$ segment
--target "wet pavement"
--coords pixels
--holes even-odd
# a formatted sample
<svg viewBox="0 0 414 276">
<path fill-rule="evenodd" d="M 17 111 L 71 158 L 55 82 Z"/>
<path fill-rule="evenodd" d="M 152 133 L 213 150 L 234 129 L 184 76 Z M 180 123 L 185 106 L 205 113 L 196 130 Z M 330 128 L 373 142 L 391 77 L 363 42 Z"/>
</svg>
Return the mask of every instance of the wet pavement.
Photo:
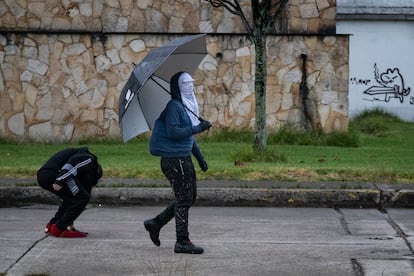
<svg viewBox="0 0 414 276">
<path fill-rule="evenodd" d="M 190 238 L 195 244 L 204 248 L 206 253 L 199 255 L 177 254 L 173 252 L 175 240 L 175 222 L 170 222 L 161 231 L 161 247 L 153 246 L 143 225 L 143 221 L 156 215 L 173 197 L 171 189 L 165 180 L 113 179 L 104 179 L 93 189 L 91 201 L 84 213 L 76 221 L 76 227 L 89 233 L 88 238 L 74 239 L 57 238 L 44 235 L 43 228 L 56 211 L 59 200 L 56 196 L 38 187 L 34 179 L 0 178 L 0 275 L 114 275 L 356 275 L 405 275 L 414 276 L 414 184 L 393 184 L 334 182 L 312 183 L 304 182 L 298 183 L 261 181 L 199 180 L 197 204 L 190 209 Z"/>
<path fill-rule="evenodd" d="M 153 246 L 143 225 L 144 220 L 153 216 L 161 210 L 162 206 L 134 206 L 90 205 L 76 222 L 76 227 L 89 233 L 87 238 L 72 239 L 47 236 L 43 233 L 43 228 L 56 209 L 57 205 L 35 204 L 24 207 L 0 208 L 0 271 L 8 275 L 196 275 L 407 275 L 414 276 L 414 257 L 412 248 L 414 243 L 414 210 L 392 208 L 382 212 L 377 209 L 319 208 L 239 207 L 195 206 L 190 209 L 190 238 L 195 244 L 204 248 L 206 253 L 199 255 L 177 254 L 173 252 L 175 233 L 173 220 L 160 231 L 161 247 Z"/>
</svg>

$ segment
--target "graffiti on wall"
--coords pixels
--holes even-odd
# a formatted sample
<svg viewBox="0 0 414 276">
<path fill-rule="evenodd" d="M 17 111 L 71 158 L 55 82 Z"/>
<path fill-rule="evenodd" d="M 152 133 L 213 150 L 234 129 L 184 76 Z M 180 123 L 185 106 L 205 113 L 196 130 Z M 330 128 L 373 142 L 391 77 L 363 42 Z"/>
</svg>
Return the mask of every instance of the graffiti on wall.
<svg viewBox="0 0 414 276">
<path fill-rule="evenodd" d="M 364 96 L 363 100 L 372 101 L 388 102 L 391 100 L 399 100 L 402 104 L 406 98 L 409 100 L 410 104 L 414 104 L 414 96 L 409 97 L 410 93 L 410 87 L 406 87 L 405 85 L 403 76 L 398 68 L 389 68 L 384 71 L 380 72 L 380 71 L 376 63 L 374 65 L 374 78 L 377 84 L 371 86 L 367 89 L 363 91 Z M 368 79 L 363 79 L 351 78 L 351 84 L 369 85 L 372 81 Z"/>
</svg>

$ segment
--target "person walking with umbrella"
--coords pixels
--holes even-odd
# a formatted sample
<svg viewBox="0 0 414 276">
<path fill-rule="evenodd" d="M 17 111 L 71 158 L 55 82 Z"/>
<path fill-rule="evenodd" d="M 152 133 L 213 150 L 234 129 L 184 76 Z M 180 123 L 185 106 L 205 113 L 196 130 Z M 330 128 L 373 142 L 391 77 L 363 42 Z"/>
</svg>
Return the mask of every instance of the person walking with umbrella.
<svg viewBox="0 0 414 276">
<path fill-rule="evenodd" d="M 160 162 L 162 171 L 172 186 L 175 197 L 174 201 L 167 206 L 163 211 L 153 218 L 144 221 L 145 228 L 149 233 L 151 240 L 156 246 L 160 246 L 159 234 L 162 227 L 175 217 L 176 227 L 176 241 L 174 249 L 174 253 L 179 253 L 200 254 L 204 252 L 203 248 L 194 245 L 189 239 L 188 224 L 188 214 L 190 206 L 195 203 L 197 194 L 196 187 L 196 175 L 194 165 L 192 161 L 191 154 L 196 158 L 200 167 L 204 171 L 208 171 L 208 166 L 197 143 L 194 135 L 209 129 L 212 126 L 210 122 L 199 117 L 198 105 L 194 93 L 194 80 L 188 72 L 179 72 L 171 77 L 170 84 L 171 99 L 156 121 L 152 133 L 150 140 L 150 153 L 161 158 Z"/>
</svg>

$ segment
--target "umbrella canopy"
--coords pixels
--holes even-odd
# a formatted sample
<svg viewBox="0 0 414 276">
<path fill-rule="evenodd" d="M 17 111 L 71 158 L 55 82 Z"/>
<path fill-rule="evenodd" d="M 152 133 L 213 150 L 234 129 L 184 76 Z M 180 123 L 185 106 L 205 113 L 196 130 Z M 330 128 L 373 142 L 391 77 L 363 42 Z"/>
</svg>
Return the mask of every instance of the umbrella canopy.
<svg viewBox="0 0 414 276">
<path fill-rule="evenodd" d="M 207 53 L 205 38 L 205 34 L 186 36 L 172 41 L 161 47 L 152 50 L 134 69 L 122 90 L 119 100 L 119 119 L 121 131 L 124 143 L 138 135 L 150 130 L 153 126 L 156 120 L 170 99 L 169 88 L 169 80 L 176 72 L 183 71 L 193 73 Z"/>
</svg>

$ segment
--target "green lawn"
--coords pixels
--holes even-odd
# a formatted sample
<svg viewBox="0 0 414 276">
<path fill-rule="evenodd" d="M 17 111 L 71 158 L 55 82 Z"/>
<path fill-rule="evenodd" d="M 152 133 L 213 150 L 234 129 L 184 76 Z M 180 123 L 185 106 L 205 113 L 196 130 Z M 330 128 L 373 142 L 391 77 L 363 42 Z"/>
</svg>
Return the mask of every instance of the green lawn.
<svg viewBox="0 0 414 276">
<path fill-rule="evenodd" d="M 268 150 L 279 154 L 284 157 L 285 161 L 276 162 L 252 161 L 239 160 L 239 152 L 252 149 L 253 133 L 250 141 L 241 141 L 235 132 L 222 141 L 217 141 L 211 137 L 199 137 L 199 144 L 209 165 L 209 172 L 198 171 L 198 179 L 233 179 L 256 180 L 260 179 L 286 181 L 353 181 L 383 183 L 414 183 L 413 163 L 414 159 L 414 123 L 406 123 L 380 115 L 365 118 L 351 123 L 351 128 L 358 132 L 359 146 L 347 147 L 341 147 L 322 145 L 304 145 L 284 143 L 280 144 L 272 143 L 268 145 Z M 34 177 L 37 170 L 50 155 L 59 150 L 68 147 L 88 146 L 98 157 L 104 169 L 104 178 L 120 177 L 125 178 L 164 179 L 159 166 L 159 158 L 151 155 L 148 149 L 148 140 L 144 138 L 138 138 L 124 145 L 121 141 L 110 141 L 106 142 L 94 141 L 77 144 L 39 144 L 33 143 L 25 144 L 5 142 L 0 143 L 0 176 L 19 177 Z M 363 128 L 368 121 L 370 129 Z"/>
</svg>

